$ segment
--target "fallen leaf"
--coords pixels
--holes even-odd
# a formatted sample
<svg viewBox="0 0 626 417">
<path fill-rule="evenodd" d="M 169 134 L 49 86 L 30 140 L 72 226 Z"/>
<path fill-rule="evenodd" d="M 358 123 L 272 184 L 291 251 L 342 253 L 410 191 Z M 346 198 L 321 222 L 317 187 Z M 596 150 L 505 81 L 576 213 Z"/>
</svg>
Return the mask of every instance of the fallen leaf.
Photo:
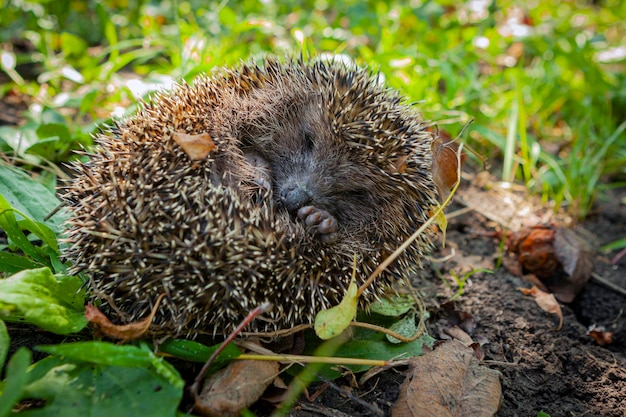
<svg viewBox="0 0 626 417">
<path fill-rule="evenodd" d="M 555 233 L 554 246 L 554 252 L 568 277 L 549 287 L 559 300 L 566 303 L 572 302 L 577 293 L 581 290 L 591 277 L 594 262 L 593 257 L 593 250 L 590 245 L 579 236 L 574 230 L 566 228 L 557 228 Z"/>
<path fill-rule="evenodd" d="M 489 182 L 486 186 L 490 188 L 486 190 L 470 185 L 469 189 L 458 195 L 458 199 L 468 207 L 491 220 L 495 221 L 510 231 L 517 231 L 525 227 L 538 224 L 544 221 L 543 217 L 539 217 L 536 212 L 541 210 L 540 208 L 533 206 L 532 201 L 525 193 L 517 193 L 510 189 L 509 184 L 505 187 L 493 182 Z"/>
<path fill-rule="evenodd" d="M 114 339 L 118 339 L 124 342 L 139 339 L 144 336 L 147 332 L 157 311 L 161 301 L 165 295 L 163 292 L 157 299 L 154 307 L 149 316 L 144 319 L 124 325 L 118 325 L 114 324 L 96 307 L 89 303 L 85 308 L 85 318 L 95 327 L 96 331 L 102 335 Z"/>
<path fill-rule="evenodd" d="M 430 417 L 434 416 L 443 417 L 470 417 L 494 416 L 500 407 L 502 394 L 499 378 L 499 372 L 481 366 L 472 349 L 465 346 L 460 342 L 453 340 L 442 344 L 435 350 L 420 357 L 411 360 L 410 372 L 400 388 L 400 396 L 391 411 L 391 417 Z"/>
<path fill-rule="evenodd" d="M 391 325 L 389 329 L 390 330 L 403 336 L 409 338 L 413 337 L 417 333 L 417 328 L 415 320 L 416 313 L 414 309 L 409 312 L 403 318 L 396 322 Z M 388 334 L 386 336 L 387 340 L 391 343 L 398 344 L 402 341 Z"/>
<path fill-rule="evenodd" d="M 440 130 L 431 144 L 432 158 L 432 169 L 433 180 L 437 188 L 440 197 L 440 201 L 444 201 L 450 193 L 451 188 L 455 185 L 458 180 L 458 173 L 460 170 L 458 165 L 459 161 L 458 153 L 459 149 L 459 145 L 446 131 Z M 463 152 L 460 157 L 461 164 L 465 161 L 466 156 Z"/>
<path fill-rule="evenodd" d="M 538 278 L 547 278 L 552 276 L 560 268 L 560 264 L 554 250 L 553 244 L 555 236 L 555 230 L 549 227 L 541 226 L 537 226 L 530 229 L 527 229 L 513 235 L 511 245 L 518 254 L 518 260 L 524 271 L 535 274 Z"/>
<path fill-rule="evenodd" d="M 196 161 L 204 159 L 213 151 L 217 149 L 217 147 L 208 133 L 204 133 L 192 135 L 180 132 L 173 132 L 172 136 L 175 142 L 179 145 L 192 161 Z"/>
<path fill-rule="evenodd" d="M 563 317 L 561 309 L 556 299 L 553 294 L 547 293 L 539 289 L 534 285 L 531 289 L 522 288 L 518 288 L 523 294 L 532 296 L 541 309 L 549 313 L 558 315 L 559 321 L 559 327 L 555 330 L 561 330 L 563 322 Z"/>
<path fill-rule="evenodd" d="M 602 326 L 591 325 L 586 334 L 595 340 L 598 345 L 603 346 L 613 343 L 613 333 L 608 331 Z"/>
<path fill-rule="evenodd" d="M 205 416 L 214 416 L 229 417 L 239 416 L 243 409 L 255 403 L 262 395 L 265 390 L 279 373 L 279 363 L 275 361 L 237 360 L 232 362 L 225 368 L 209 376 L 206 380 L 193 410 Z"/>
<path fill-rule="evenodd" d="M 325 310 L 321 310 L 315 317 L 314 328 L 315 332 L 320 339 L 327 340 L 337 336 L 343 332 L 349 325 L 356 315 L 358 300 L 358 288 L 355 281 L 354 275 L 343 299 L 338 305 Z"/>
<path fill-rule="evenodd" d="M 450 325 L 457 326 L 468 334 L 472 335 L 477 325 L 476 321 L 474 317 L 471 313 L 461 310 L 456 309 L 454 302 L 445 302 L 442 306 L 447 315 L 447 320 Z"/>
<path fill-rule="evenodd" d="M 567 303 L 572 302 L 576 295 L 584 286 L 590 278 L 593 267 L 593 251 L 590 245 L 572 229 L 556 226 L 545 226 L 542 225 L 524 229 L 511 235 L 508 239 L 508 247 L 517 254 L 517 259 L 520 269 L 528 274 L 532 274 L 539 278 L 542 282 L 556 297 L 559 301 Z M 510 262 L 506 267 L 513 272 L 517 269 Z"/>
</svg>

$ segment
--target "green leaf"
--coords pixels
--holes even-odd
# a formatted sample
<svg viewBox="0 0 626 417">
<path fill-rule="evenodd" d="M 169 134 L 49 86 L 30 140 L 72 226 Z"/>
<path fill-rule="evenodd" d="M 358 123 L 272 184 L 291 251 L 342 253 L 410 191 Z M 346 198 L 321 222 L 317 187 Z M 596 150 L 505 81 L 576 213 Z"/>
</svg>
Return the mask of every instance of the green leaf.
<svg viewBox="0 0 626 417">
<path fill-rule="evenodd" d="M 358 300 L 358 288 L 353 275 L 351 282 L 345 295 L 339 305 L 320 311 L 316 316 L 314 326 L 315 331 L 319 338 L 323 340 L 327 340 L 337 336 L 343 332 L 349 325 L 356 315 Z"/>
<path fill-rule="evenodd" d="M 8 353 L 10 341 L 9 335 L 5 323 L 0 319 L 0 373 L 3 368 Z"/>
<path fill-rule="evenodd" d="M 37 268 L 41 266 L 40 264 L 22 256 L 7 252 L 0 252 L 0 271 L 6 272 L 11 274 L 27 269 L 32 269 Z"/>
<path fill-rule="evenodd" d="M 160 374 L 155 367 L 149 366 L 142 360 L 142 366 L 127 367 L 119 366 L 98 365 L 88 362 L 76 362 L 71 359 L 58 356 L 53 356 L 36 363 L 30 374 L 31 383 L 26 387 L 25 397 L 45 400 L 46 404 L 43 408 L 30 410 L 22 413 L 26 416 L 48 417 L 67 416 L 115 417 L 133 416 L 170 417 L 174 415 L 182 397 L 183 382 L 178 375 L 175 385 L 166 377 Z M 147 352 L 144 357 L 150 357 Z"/>
<path fill-rule="evenodd" d="M 16 170 L 5 165 L 0 165 L 0 195 L 4 197 L 11 207 L 13 207 L 25 216 L 36 221 L 42 222 L 52 229 L 55 233 L 59 233 L 62 229 L 62 224 L 67 217 L 61 212 L 57 213 L 49 219 L 44 221 L 43 219 L 59 206 L 61 203 L 56 197 L 54 193 L 41 184 L 31 179 L 24 174 Z"/>
<path fill-rule="evenodd" d="M 165 378 L 173 385 L 183 384 L 177 372 L 162 358 L 157 357 L 152 351 L 131 345 L 116 345 L 111 343 L 98 341 L 87 341 L 85 342 L 76 342 L 57 345 L 52 345 L 38 346 L 36 349 L 44 352 L 61 356 L 74 362 L 82 362 L 105 366 L 132 367 L 153 367 L 159 375 Z"/>
<path fill-rule="evenodd" d="M 397 317 L 401 316 L 410 310 L 415 306 L 415 300 L 411 297 L 407 295 L 396 295 L 398 296 L 385 297 L 371 304 L 370 311 L 384 316 Z"/>
<path fill-rule="evenodd" d="M 84 315 L 84 294 L 81 288 L 83 284 L 79 278 L 63 275 L 53 276 L 49 268 L 41 268 L 22 271 L 8 278 L 0 280 L 0 314 L 5 314 L 8 319 L 20 319 L 49 331 L 59 334 L 66 334 L 78 332 L 87 325 L 87 321 Z"/>
<path fill-rule="evenodd" d="M 169 339 L 158 346 L 159 352 L 167 353 L 181 359 L 199 362 L 206 362 L 210 357 L 214 351 L 218 349 L 220 345 L 208 346 L 195 341 L 180 339 Z M 222 353 L 215 359 L 215 364 L 222 365 L 239 356 L 242 352 L 232 343 L 227 345 Z"/>
<path fill-rule="evenodd" d="M 353 334 L 352 338 L 339 346 L 333 353 L 333 357 L 340 357 L 366 359 L 383 360 L 399 359 L 423 355 L 423 346 L 432 346 L 435 340 L 430 336 L 425 334 L 413 341 L 408 343 L 391 344 L 386 339 L 386 335 L 380 332 L 361 328 L 353 328 Z M 313 354 L 319 341 L 311 331 L 305 331 L 304 334 L 306 345 L 305 354 Z M 319 374 L 330 379 L 334 379 L 341 376 L 341 372 L 335 365 L 325 365 L 319 369 Z M 371 366 L 363 365 L 343 365 L 354 372 L 361 372 L 371 368 Z M 297 367 L 287 372 L 296 375 L 298 371 Z"/>
<path fill-rule="evenodd" d="M 9 417 L 12 413 L 12 408 L 21 398 L 25 387 L 28 381 L 28 377 L 27 370 L 31 362 L 31 355 L 30 351 L 21 346 L 12 357 L 7 365 L 5 385 L 0 398 L 0 417 Z"/>
<path fill-rule="evenodd" d="M 414 310 L 408 313 L 401 319 L 392 325 L 389 329 L 390 330 L 401 335 L 409 338 L 416 334 L 417 330 L 415 319 L 416 314 Z M 392 343 L 396 344 L 401 343 L 401 340 L 389 335 L 386 335 L 387 340 Z"/>
<path fill-rule="evenodd" d="M 87 47 L 87 43 L 81 38 L 73 34 L 67 32 L 63 32 L 60 36 L 61 45 L 61 49 L 65 56 L 70 56 L 79 57 L 84 54 L 86 54 Z"/>
<path fill-rule="evenodd" d="M 16 217 L 16 212 L 19 216 L 21 214 L 13 209 L 7 201 L 0 194 L 0 227 L 6 234 L 11 243 L 13 243 L 29 257 L 36 261 L 41 265 L 49 265 L 47 256 L 45 252 L 42 248 L 31 243 L 27 236 L 22 230 L 28 228 L 29 224 L 19 223 Z M 52 235 L 56 246 L 56 240 L 53 233 Z M 40 229 L 37 225 L 35 229 Z M 44 231 L 42 234 L 47 235 Z"/>
</svg>

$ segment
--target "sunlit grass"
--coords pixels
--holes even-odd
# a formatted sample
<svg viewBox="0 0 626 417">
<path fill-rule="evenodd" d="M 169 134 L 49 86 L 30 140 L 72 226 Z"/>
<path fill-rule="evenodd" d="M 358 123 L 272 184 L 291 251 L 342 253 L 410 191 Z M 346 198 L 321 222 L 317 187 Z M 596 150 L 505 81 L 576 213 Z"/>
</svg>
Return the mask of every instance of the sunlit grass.
<svg viewBox="0 0 626 417">
<path fill-rule="evenodd" d="M 129 81 L 145 84 L 143 91 L 168 85 L 167 79 L 191 81 L 198 73 L 209 72 L 216 66 L 235 65 L 242 60 L 259 59 L 265 54 L 312 57 L 322 53 L 340 53 L 383 74 L 390 85 L 404 93 L 430 119 L 449 132 L 458 132 L 469 119 L 475 119 L 466 139 L 472 147 L 493 161 L 501 160 L 501 180 L 523 182 L 529 190 L 568 209 L 575 217 L 584 217 L 592 207 L 598 193 L 626 176 L 626 138 L 621 124 L 626 117 L 626 52 L 620 49 L 626 34 L 626 5 L 618 0 L 604 1 L 601 7 L 584 2 L 536 2 L 521 9 L 516 2 L 422 2 L 410 7 L 403 2 L 349 1 L 336 5 L 330 2 L 241 1 L 237 2 L 164 1 L 155 4 L 139 0 L 95 2 L 78 0 L 67 3 L 10 2 L 3 10 L 0 22 L 4 79 L 0 95 L 23 94 L 29 107 L 24 125 L 0 130 L 0 150 L 28 161 L 62 161 L 71 157 L 73 149 L 90 144 L 89 134 L 112 115 L 131 112 L 138 98 Z"/>
</svg>

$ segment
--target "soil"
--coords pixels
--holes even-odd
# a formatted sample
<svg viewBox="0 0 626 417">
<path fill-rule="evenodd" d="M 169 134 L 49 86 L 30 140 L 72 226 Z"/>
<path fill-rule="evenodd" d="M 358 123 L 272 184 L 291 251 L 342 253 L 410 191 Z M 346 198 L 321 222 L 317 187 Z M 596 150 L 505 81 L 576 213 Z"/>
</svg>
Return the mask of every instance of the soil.
<svg viewBox="0 0 626 417">
<path fill-rule="evenodd" d="M 621 293 L 591 279 L 571 304 L 561 304 L 564 325 L 558 331 L 558 318 L 540 309 L 532 297 L 523 295 L 518 288 L 532 286 L 503 267 L 490 274 L 484 273 L 472 275 L 466 284 L 463 295 L 455 300 L 455 309 L 472 314 L 477 326 L 472 335 L 474 339 L 488 340 L 482 348 L 485 355 L 482 365 L 501 372 L 502 404 L 497 416 L 506 417 L 537 416 L 540 411 L 553 417 L 583 416 L 624 417 L 626 413 L 626 305 L 626 258 L 622 258 L 616 265 L 611 265 L 611 259 L 616 255 L 616 251 L 595 256 L 595 274 L 622 289 Z M 330 387 L 312 403 L 303 399 L 289 416 L 295 417 L 389 415 L 404 378 L 402 369 L 383 372 L 378 380 L 369 382 L 358 390 L 340 390 Z M 493 223 L 474 211 L 452 219 L 448 229 L 447 245 L 455 247 L 465 257 L 490 261 L 499 254 L 499 241 L 489 236 Z M 626 190 L 619 190 L 601 202 L 587 219 L 578 226 L 593 234 L 596 248 L 626 236 L 626 206 L 623 202 Z M 430 334 L 437 338 L 436 320 L 445 314 L 436 301 L 443 302 L 451 293 L 449 288 L 441 282 L 433 282 L 434 270 L 427 268 L 423 275 L 431 278 L 420 278 L 417 283 L 431 301 L 431 318 Z M 602 326 L 614 335 L 612 343 L 600 347 L 587 333 L 590 325 Z M 444 273 L 455 265 L 453 260 L 438 271 Z M 322 384 L 311 386 L 311 393 Z M 370 405 L 359 405 L 359 399 Z"/>
</svg>

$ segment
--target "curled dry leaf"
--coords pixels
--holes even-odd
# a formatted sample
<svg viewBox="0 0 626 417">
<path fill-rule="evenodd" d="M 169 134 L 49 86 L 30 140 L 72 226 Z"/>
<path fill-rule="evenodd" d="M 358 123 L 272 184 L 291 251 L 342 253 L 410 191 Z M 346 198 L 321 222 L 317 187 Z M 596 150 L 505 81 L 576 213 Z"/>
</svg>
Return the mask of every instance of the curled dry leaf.
<svg viewBox="0 0 626 417">
<path fill-rule="evenodd" d="M 613 343 L 613 333 L 608 331 L 602 326 L 591 325 L 586 334 L 595 340 L 598 345 L 603 346 Z"/>
<path fill-rule="evenodd" d="M 444 131 L 439 131 L 437 136 L 431 145 L 431 150 L 433 155 L 432 166 L 433 181 L 435 182 L 441 201 L 445 200 L 449 194 L 451 189 L 458 180 L 458 174 L 459 170 L 458 163 L 459 159 L 458 156 L 459 146 L 458 142 L 454 141 L 448 133 Z M 466 158 L 466 154 L 461 154 L 460 159 L 462 164 Z"/>
<path fill-rule="evenodd" d="M 563 268 L 568 277 L 554 285 L 551 289 L 560 301 L 568 303 L 572 301 L 576 295 L 584 286 L 590 278 L 593 270 L 593 249 L 581 236 L 572 229 L 564 228 L 557 228 L 556 230 L 554 243 L 555 253 Z"/>
<path fill-rule="evenodd" d="M 181 132 L 173 132 L 172 136 L 174 140 L 184 151 L 192 161 L 198 161 L 205 158 L 213 151 L 217 149 L 217 147 L 208 133 L 204 133 L 191 135 Z"/>
<path fill-rule="evenodd" d="M 515 233 L 510 237 L 508 245 L 512 252 L 518 253 L 517 260 L 522 271 L 537 276 L 542 282 L 560 301 L 570 303 L 590 278 L 593 267 L 593 252 L 589 244 L 572 229 L 555 226 L 534 226 Z M 518 271 L 514 266 L 506 265 L 511 272 Z"/>
<path fill-rule="evenodd" d="M 225 368 L 211 375 L 207 378 L 195 405 L 194 411 L 200 413 L 204 416 L 211 416 L 230 417 L 239 416 L 242 410 L 256 402 L 279 373 L 279 363 L 275 361 L 235 360 Z"/>
<path fill-rule="evenodd" d="M 561 309 L 556 299 L 553 294 L 547 293 L 541 290 L 535 286 L 529 289 L 523 288 L 518 288 L 523 294 L 532 296 L 541 309 L 547 312 L 552 314 L 556 314 L 559 319 L 559 325 L 557 330 L 561 330 L 563 322 L 563 317 Z"/>
<path fill-rule="evenodd" d="M 463 343 L 453 340 L 442 344 L 434 351 L 411 360 L 410 372 L 400 389 L 400 396 L 391 411 L 391 417 L 420 417 L 424 416 L 453 417 L 470 417 L 494 416 L 500 407 L 502 393 L 499 378 L 499 372 L 479 365 L 472 348 L 464 346 Z"/>
<path fill-rule="evenodd" d="M 124 325 L 118 325 L 114 324 L 96 307 L 89 303 L 85 308 L 85 317 L 100 335 L 125 342 L 142 338 L 146 334 L 157 311 L 161 301 L 165 294 L 161 294 L 158 298 L 149 316 L 144 319 Z"/>
</svg>

